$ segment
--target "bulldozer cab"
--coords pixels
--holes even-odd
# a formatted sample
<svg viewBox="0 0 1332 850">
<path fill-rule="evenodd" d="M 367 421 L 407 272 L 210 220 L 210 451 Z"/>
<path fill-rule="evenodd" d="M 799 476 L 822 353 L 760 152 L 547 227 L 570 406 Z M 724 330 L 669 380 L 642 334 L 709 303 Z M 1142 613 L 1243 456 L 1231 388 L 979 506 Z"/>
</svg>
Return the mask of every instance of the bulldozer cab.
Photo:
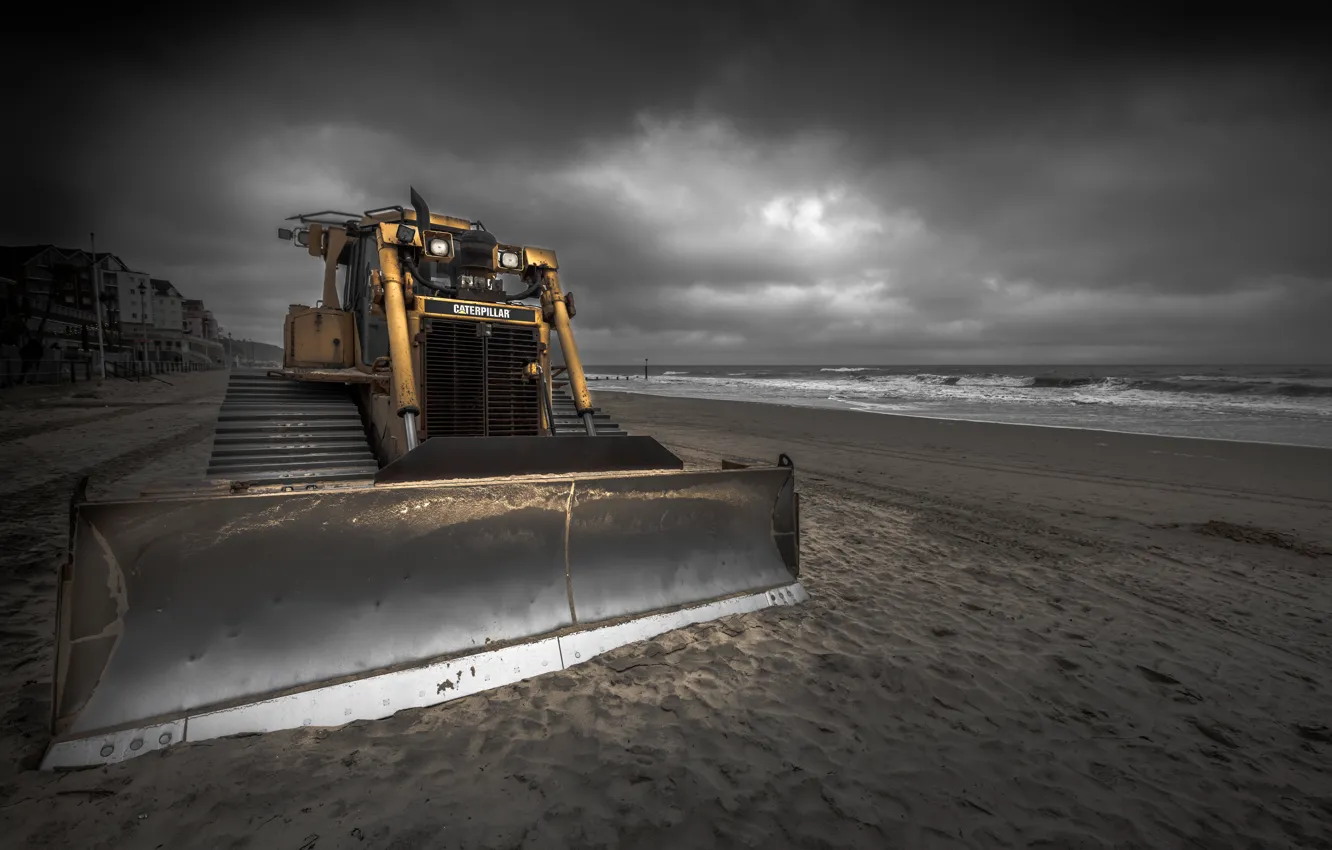
<svg viewBox="0 0 1332 850">
<path fill-rule="evenodd" d="M 150 487 L 139 499 L 91 502 L 74 493 L 68 561 L 61 567 L 51 742 L 42 765 L 53 768 L 109 763 L 186 741 L 309 725 L 330 726 L 433 704 L 585 662 L 602 652 L 696 622 L 805 600 L 799 557 L 799 506 L 793 462 L 783 454 L 773 466 L 693 470 L 653 436 L 627 433 L 593 404 L 573 334 L 574 300 L 563 289 L 555 251 L 500 241 L 478 221 L 435 215 L 413 188 L 411 209 L 389 207 L 354 215 L 332 211 L 296 216 L 278 234 L 324 262 L 322 297 L 314 306 L 292 305 L 284 321 L 284 364 L 277 371 L 234 372 L 219 412 L 207 476 L 196 483 Z"/>
</svg>

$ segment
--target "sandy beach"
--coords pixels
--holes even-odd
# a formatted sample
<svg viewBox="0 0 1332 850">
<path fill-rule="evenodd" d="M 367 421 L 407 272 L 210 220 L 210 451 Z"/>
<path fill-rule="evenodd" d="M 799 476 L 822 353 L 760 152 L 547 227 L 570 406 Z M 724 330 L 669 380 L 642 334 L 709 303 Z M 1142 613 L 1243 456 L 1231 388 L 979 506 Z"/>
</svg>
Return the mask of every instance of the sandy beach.
<svg viewBox="0 0 1332 850">
<path fill-rule="evenodd" d="M 68 496 L 79 474 L 92 475 L 90 496 L 128 495 L 155 478 L 201 477 L 226 374 L 206 373 L 0 398 L 0 837 L 4 847 L 151 848 L 517 848 L 521 847 L 1332 848 L 1332 450 L 936 420 L 821 409 L 600 392 L 596 400 L 633 433 L 652 433 L 691 463 L 715 467 L 722 457 L 773 463 L 782 451 L 794 458 L 802 501 L 804 581 L 812 601 L 682 630 L 568 670 L 436 707 L 334 729 L 307 729 L 179 746 L 113 766 L 58 774 L 33 770 L 47 738 L 56 567 L 65 554 Z"/>
</svg>

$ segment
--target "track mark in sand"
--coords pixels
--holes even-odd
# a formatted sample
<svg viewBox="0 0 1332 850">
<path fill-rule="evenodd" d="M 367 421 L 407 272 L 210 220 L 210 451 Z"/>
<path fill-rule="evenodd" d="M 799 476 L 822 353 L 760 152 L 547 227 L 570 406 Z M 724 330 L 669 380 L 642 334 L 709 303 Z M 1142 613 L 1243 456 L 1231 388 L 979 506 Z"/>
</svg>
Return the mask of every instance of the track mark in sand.
<svg viewBox="0 0 1332 850">
<path fill-rule="evenodd" d="M 1327 663 L 1286 647 L 1279 646 L 1201 616 L 1187 609 L 1166 603 L 1108 580 L 1094 579 L 1072 571 L 1052 570 L 1065 580 L 1114 600 L 1127 609 L 1146 613 L 1151 612 L 1160 617 L 1180 623 L 1186 621 L 1201 631 L 1214 633 L 1241 644 L 1276 663 L 1283 663 L 1307 675 L 1322 678 Z M 1036 551 L 1040 549 L 1010 537 L 992 532 L 981 532 L 993 534 L 1015 548 Z M 1044 592 L 1043 588 L 1025 583 L 1011 575 L 999 574 L 1001 578 L 1037 594 Z M 1074 566 L 1094 569 L 1095 565 L 1079 558 L 1063 556 Z M 957 536 L 968 539 L 967 535 L 952 531 Z M 978 543 L 983 541 L 969 538 Z"/>
<path fill-rule="evenodd" d="M 968 521 L 964 528 L 942 528 L 938 531 L 982 546 L 991 545 L 993 540 L 1001 541 L 1011 550 L 1040 555 L 1040 560 L 1032 563 L 1030 567 L 1051 572 L 1063 579 L 1116 601 L 1127 609 L 1145 613 L 1150 612 L 1176 622 L 1187 621 L 1199 630 L 1220 635 L 1239 643 L 1277 663 L 1283 662 L 1305 674 L 1321 678 L 1325 672 L 1326 662 L 1285 647 L 1276 645 L 1199 615 L 1185 608 L 1167 603 L 1121 585 L 1109 577 L 1091 578 L 1084 573 L 1097 569 L 1097 565 L 1081 557 L 1046 550 L 1030 542 L 1025 537 L 1016 537 L 999 530 L 1005 527 L 1000 520 L 994 528 L 982 528 L 976 521 L 982 515 L 978 512 L 969 518 L 954 514 L 950 519 Z M 1010 574 L 996 573 L 999 578 L 1038 595 L 1047 592 L 1046 588 L 1029 584 Z M 1063 536 L 1060 529 L 1053 526 L 1047 534 L 1052 537 Z M 1053 566 L 1061 561 L 1075 569 L 1057 569 Z M 935 508 L 934 512 L 940 514 L 953 513 Z M 1245 589 L 1250 589 L 1242 582 L 1235 582 Z M 1137 552 L 1118 547 L 1118 551 Z"/>
<path fill-rule="evenodd" d="M 1332 554 L 1332 552 L 1312 545 L 1288 535 L 1249 525 L 1243 525 L 1217 520 L 1210 520 L 1193 528 L 1198 533 L 1247 544 L 1271 546 L 1314 558 Z"/>
<path fill-rule="evenodd" d="M 92 423 L 109 421 L 162 407 L 189 405 L 212 399 L 213 393 L 173 401 L 145 403 L 111 403 L 106 406 L 112 410 L 103 409 L 97 413 L 53 423 L 41 423 L 0 431 L 0 443 L 9 442 L 40 434 L 51 433 Z"/>
<path fill-rule="evenodd" d="M 1162 602 L 1126 588 L 1117 586 L 1113 589 L 1096 580 L 1080 576 L 1067 576 L 1068 579 L 1115 599 L 1128 607 L 1134 607 L 1128 597 L 1138 601 L 1138 608 L 1155 609 L 1159 614 L 1167 612 L 1190 621 L 1197 627 L 1223 634 L 1274 661 L 1287 663 L 1307 675 L 1323 678 L 1326 672 L 1326 662 L 1285 647 L 1275 645 L 1203 617 L 1185 609 Z"/>
<path fill-rule="evenodd" d="M 1243 579 L 1219 573 L 1207 566 L 1189 563 L 1165 554 L 1126 547 L 1121 544 L 1103 539 L 1094 539 L 1066 528 L 1042 522 L 1028 515 L 1007 516 L 987 506 L 960 503 L 935 494 L 873 483 L 840 475 L 820 469 L 805 467 L 797 470 L 819 482 L 837 482 L 832 486 L 842 485 L 853 491 L 870 492 L 879 497 L 888 496 L 882 501 L 889 506 L 914 511 L 925 509 L 958 521 L 963 528 L 969 526 L 973 517 L 979 516 L 993 522 L 997 528 L 1011 527 L 1016 520 L 1045 537 L 1059 540 L 1098 553 L 1130 554 L 1135 558 L 1185 570 L 1247 593 L 1257 592 L 1282 601 L 1299 603 L 1312 608 L 1306 596 L 1279 588 L 1251 579 Z M 1001 538 L 1031 552 L 1039 552 L 1043 558 L 1062 556 L 1004 534 L 999 534 Z M 687 450 L 691 454 L 720 459 L 721 454 L 683 443 L 669 443 L 670 447 Z M 742 458 L 756 464 L 764 461 L 752 458 Z"/>
<path fill-rule="evenodd" d="M 135 449 L 107 459 L 91 467 L 69 473 L 33 486 L 6 495 L 5 499 L 12 504 L 27 505 L 29 511 L 36 513 L 44 512 L 50 508 L 49 499 L 67 499 L 73 488 L 73 483 L 80 475 L 87 475 L 91 479 L 110 474 L 123 467 L 133 468 L 155 459 L 160 455 L 195 443 L 212 436 L 215 429 L 215 422 L 207 421 Z M 118 474 L 115 479 L 126 477 Z"/>
<path fill-rule="evenodd" d="M 1170 567 L 1178 567 L 1203 576 L 1210 580 L 1229 585 L 1245 592 L 1258 591 L 1271 597 L 1290 602 L 1296 602 L 1312 609 L 1307 595 L 1285 590 L 1251 579 L 1242 579 L 1216 572 L 1213 568 L 1204 565 L 1192 564 L 1175 557 L 1157 552 L 1137 552 L 1136 554 L 1147 560 L 1162 562 Z"/>
<path fill-rule="evenodd" d="M 1053 570 L 1055 562 L 1066 563 L 1077 569 L 1097 570 L 1097 565 L 1085 559 L 1037 546 L 1032 541 L 1042 536 L 1060 540 L 1096 554 L 1119 553 L 1147 554 L 1110 540 L 1094 540 L 1056 526 L 1039 523 L 1028 517 L 1015 517 L 978 506 L 953 502 L 937 495 L 869 483 L 815 468 L 803 467 L 803 474 L 832 490 L 841 491 L 891 507 L 934 516 L 942 521 L 936 531 L 984 547 L 999 541 L 1007 548 L 1039 557 L 1031 566 L 1052 571 L 1062 578 L 1145 615 L 1186 621 L 1193 627 L 1239 643 L 1274 662 L 1283 663 L 1307 675 L 1323 678 L 1327 663 L 1294 650 L 1270 643 L 1189 611 L 1119 585 L 1110 578 L 1094 579 L 1072 570 Z M 1047 591 L 1019 580 L 1016 576 L 998 573 L 1002 579 L 1037 595 Z M 682 443 L 672 443 L 696 456 L 719 458 L 716 452 Z M 1217 579 L 1249 592 L 1269 589 L 1236 579 Z M 1015 528 L 1014 519 L 1022 520 Z"/>
</svg>

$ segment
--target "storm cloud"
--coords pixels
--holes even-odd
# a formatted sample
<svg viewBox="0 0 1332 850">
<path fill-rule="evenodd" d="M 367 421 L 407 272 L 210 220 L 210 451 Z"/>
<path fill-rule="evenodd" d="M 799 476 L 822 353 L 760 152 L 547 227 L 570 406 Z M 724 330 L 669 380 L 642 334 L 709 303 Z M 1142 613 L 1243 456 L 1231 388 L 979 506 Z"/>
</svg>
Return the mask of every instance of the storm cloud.
<svg viewBox="0 0 1332 850">
<path fill-rule="evenodd" d="M 21 78 L 4 187 L 0 242 L 85 245 L 88 232 L 130 264 L 205 300 L 233 334 L 279 343 L 285 307 L 319 297 L 319 264 L 274 237 L 280 220 L 297 212 L 404 204 L 413 184 L 441 211 L 482 221 L 505 240 L 557 248 L 566 286 L 577 295 L 579 336 L 589 362 L 736 363 L 1327 362 L 1332 314 L 1332 74 L 1315 25 L 1266 3 L 1267 19 L 1162 13 L 1164 7 L 929 4 L 912 9 L 869 3 L 604 4 L 574 3 L 318 7 L 318 12 L 189 26 L 167 19 L 107 21 L 118 34 L 21 34 L 4 59 L 10 79 Z"/>
</svg>

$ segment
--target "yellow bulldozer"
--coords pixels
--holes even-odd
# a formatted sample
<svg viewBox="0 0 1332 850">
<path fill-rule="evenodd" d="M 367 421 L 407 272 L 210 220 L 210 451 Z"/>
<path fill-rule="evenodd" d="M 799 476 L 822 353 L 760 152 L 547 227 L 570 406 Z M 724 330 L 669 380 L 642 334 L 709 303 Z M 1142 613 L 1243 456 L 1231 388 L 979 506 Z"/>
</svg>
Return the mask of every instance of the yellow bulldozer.
<svg viewBox="0 0 1332 850">
<path fill-rule="evenodd" d="M 80 767 L 115 762 L 183 742 L 306 726 L 327 727 L 428 706 L 557 670 L 686 625 L 807 599 L 799 578 L 799 502 L 789 456 L 766 468 L 724 461 L 719 469 L 693 470 L 652 436 L 628 434 L 593 404 L 573 335 L 574 299 L 562 289 L 555 251 L 501 242 L 478 221 L 434 215 L 414 188 L 411 203 L 353 214 L 332 211 L 294 216 L 278 235 L 323 260 L 323 298 L 314 306 L 292 305 L 285 319 L 283 368 L 232 372 L 219 414 L 207 473 L 201 481 L 151 486 L 133 500 L 88 501 L 84 479 L 72 499 L 69 556 L 60 571 L 51 738 L 44 768 Z"/>
</svg>

